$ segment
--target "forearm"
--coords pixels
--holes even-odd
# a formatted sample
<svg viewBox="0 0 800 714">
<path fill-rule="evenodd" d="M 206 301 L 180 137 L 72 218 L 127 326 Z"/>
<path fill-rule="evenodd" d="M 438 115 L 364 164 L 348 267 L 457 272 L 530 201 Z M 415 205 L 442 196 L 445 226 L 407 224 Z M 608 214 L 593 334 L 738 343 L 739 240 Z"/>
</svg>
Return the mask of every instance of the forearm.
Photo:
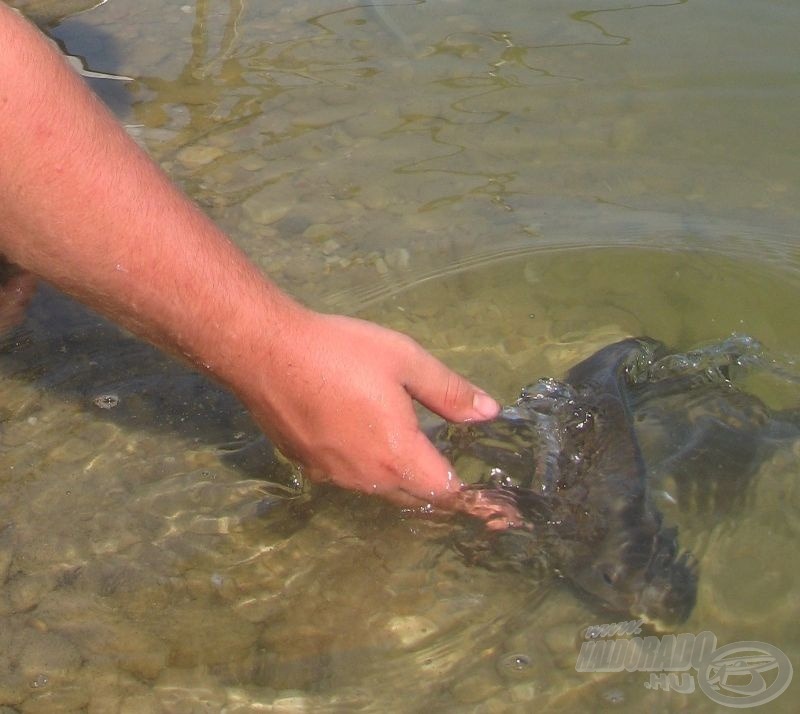
<svg viewBox="0 0 800 714">
<path fill-rule="evenodd" d="M 305 314 L 296 304 L 265 280 L 223 233 L 173 186 L 168 179 L 138 147 L 59 55 L 35 30 L 0 3 L 0 243 L 0 253 L 162 347 L 178 352 L 233 387 L 255 343 L 245 337 L 258 334 L 262 351 L 264 331 L 287 323 L 287 317 Z"/>
<path fill-rule="evenodd" d="M 213 223 L 172 185 L 38 32 L 0 3 L 0 253 L 161 347 L 186 358 L 235 391 L 273 442 L 305 466 L 309 475 L 328 478 L 345 487 L 384 495 L 403 503 L 439 502 L 477 514 L 476 504 L 455 499 L 460 484 L 451 467 L 420 432 L 411 402 L 412 396 L 447 419 L 462 420 L 491 418 L 500 409 L 493 399 L 444 366 L 407 337 L 358 320 L 317 314 L 304 309 L 266 280 Z M 481 503 L 481 518 L 496 513 Z"/>
</svg>

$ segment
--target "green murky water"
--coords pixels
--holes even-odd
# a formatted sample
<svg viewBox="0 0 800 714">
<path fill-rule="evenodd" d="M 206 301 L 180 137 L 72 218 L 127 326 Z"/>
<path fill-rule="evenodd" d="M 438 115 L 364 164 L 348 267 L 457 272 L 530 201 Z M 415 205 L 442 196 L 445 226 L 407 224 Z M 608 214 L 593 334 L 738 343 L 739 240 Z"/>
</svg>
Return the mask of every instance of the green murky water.
<svg viewBox="0 0 800 714">
<path fill-rule="evenodd" d="M 354 312 L 408 332 L 446 361 L 509 402 L 534 377 L 557 374 L 601 345 L 627 334 L 649 334 L 681 349 L 738 332 L 755 335 L 785 362 L 800 357 L 798 232 L 797 9 L 794 3 L 685 2 L 612 7 L 599 3 L 445 0 L 372 6 L 332 1 L 163 3 L 110 0 L 102 4 L 21 2 L 90 72 L 132 79 L 90 78 L 135 136 L 274 279 L 317 308 Z M 574 671 L 583 628 L 605 617 L 564 588 L 465 565 L 448 544 L 458 524 L 410 517 L 374 500 L 320 488 L 286 498 L 287 470 L 274 461 L 235 400 L 58 295 L 43 289 L 24 324 L 3 341 L 0 452 L 0 706 L 23 712 L 304 711 L 716 711 L 706 695 L 647 690 L 645 673 L 589 674 Z M 702 556 L 701 594 L 685 632 L 713 631 L 721 644 L 749 639 L 771 643 L 800 665 L 795 544 L 800 526 L 797 448 L 786 448 L 766 463 L 752 485 L 747 513 L 729 523 L 682 523 L 682 538 Z M 796 384 L 755 384 L 774 407 L 800 403 Z M 796 685 L 759 711 L 795 711 Z"/>
</svg>

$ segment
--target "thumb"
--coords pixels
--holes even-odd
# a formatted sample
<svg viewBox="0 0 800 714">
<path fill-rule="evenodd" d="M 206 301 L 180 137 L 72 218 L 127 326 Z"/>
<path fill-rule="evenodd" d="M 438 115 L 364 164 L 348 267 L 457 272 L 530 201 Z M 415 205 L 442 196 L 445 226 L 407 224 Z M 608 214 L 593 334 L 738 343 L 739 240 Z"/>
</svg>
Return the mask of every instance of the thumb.
<svg viewBox="0 0 800 714">
<path fill-rule="evenodd" d="M 457 422 L 474 420 L 478 421 L 494 418 L 501 408 L 491 396 L 448 368 L 442 363 L 418 346 L 418 357 L 412 363 L 412 370 L 405 383 L 406 389 L 410 395 L 432 411 L 448 420 Z"/>
</svg>

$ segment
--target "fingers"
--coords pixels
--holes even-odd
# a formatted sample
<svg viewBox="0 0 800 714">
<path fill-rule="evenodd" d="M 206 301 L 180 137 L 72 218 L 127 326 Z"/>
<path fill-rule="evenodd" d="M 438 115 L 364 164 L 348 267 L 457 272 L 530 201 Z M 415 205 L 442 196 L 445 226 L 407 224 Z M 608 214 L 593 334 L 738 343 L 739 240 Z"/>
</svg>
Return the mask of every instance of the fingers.
<svg viewBox="0 0 800 714">
<path fill-rule="evenodd" d="M 410 374 L 405 383 L 406 388 L 410 395 L 434 412 L 450 421 L 478 421 L 494 418 L 501 408 L 491 396 L 448 368 L 417 345 L 415 345 L 416 353 L 412 362 Z"/>
<path fill-rule="evenodd" d="M 500 492 L 482 489 L 474 489 L 466 488 L 459 493 L 456 502 L 457 510 L 484 521 L 488 530 L 504 530 L 510 528 L 529 528 L 513 500 Z"/>
<path fill-rule="evenodd" d="M 411 445 L 410 453 L 414 456 L 415 462 L 403 479 L 401 488 L 406 493 L 427 503 L 437 503 L 444 505 L 454 500 L 461 489 L 463 484 L 446 458 L 440 454 L 424 434 L 417 429 Z"/>
<path fill-rule="evenodd" d="M 453 471 L 452 467 L 430 443 L 424 435 L 419 434 L 419 444 L 416 452 L 420 458 L 415 476 L 405 476 L 402 490 L 382 494 L 399 505 L 411 508 L 430 507 L 446 512 L 461 512 L 484 522 L 488 530 L 524 529 L 529 530 L 530 526 L 524 519 L 512 497 L 506 493 L 494 490 L 470 488 L 464 485 Z"/>
<path fill-rule="evenodd" d="M 463 485 L 450 464 L 420 430 L 410 397 L 452 421 L 480 420 L 495 417 L 500 409 L 495 400 L 435 359 L 410 338 L 366 322 L 335 316 L 316 316 L 307 335 L 318 348 L 306 351 L 308 357 L 297 374 L 291 371 L 272 383 L 269 400 L 255 401 L 257 418 L 260 405 L 267 404 L 259 421 L 282 450 L 300 463 L 311 480 L 324 480 L 352 490 L 381 496 L 407 507 L 434 507 L 449 511 L 466 510 L 458 501 Z M 309 373 L 323 375 L 328 397 L 323 399 L 308 378 Z"/>
</svg>

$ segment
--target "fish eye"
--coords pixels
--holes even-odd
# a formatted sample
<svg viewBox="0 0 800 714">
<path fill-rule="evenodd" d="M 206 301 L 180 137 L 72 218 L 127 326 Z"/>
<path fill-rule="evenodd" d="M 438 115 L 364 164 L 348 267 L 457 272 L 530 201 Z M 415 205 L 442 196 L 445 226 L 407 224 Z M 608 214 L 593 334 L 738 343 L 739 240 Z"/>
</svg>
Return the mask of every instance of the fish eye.
<svg viewBox="0 0 800 714">
<path fill-rule="evenodd" d="M 615 570 L 609 569 L 604 569 L 602 572 L 602 577 L 604 581 L 608 586 L 612 586 L 616 583 L 618 574 Z"/>
</svg>

